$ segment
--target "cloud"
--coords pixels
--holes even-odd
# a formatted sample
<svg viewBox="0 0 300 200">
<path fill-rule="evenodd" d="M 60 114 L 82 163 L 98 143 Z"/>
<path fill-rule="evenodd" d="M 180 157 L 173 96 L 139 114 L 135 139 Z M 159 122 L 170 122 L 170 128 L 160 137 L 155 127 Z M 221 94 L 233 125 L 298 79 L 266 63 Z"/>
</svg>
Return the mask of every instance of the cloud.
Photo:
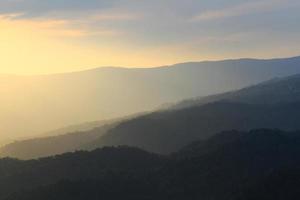
<svg viewBox="0 0 300 200">
<path fill-rule="evenodd" d="M 96 27 L 96 28 L 88 24 L 90 20 L 84 21 L 73 20 L 67 19 L 43 19 L 38 18 L 32 19 L 28 19 L 18 18 L 19 14 L 8 14 L 6 15 L 0 15 L 0 22 L 3 23 L 10 24 L 11 26 L 23 28 L 25 29 L 30 27 L 34 28 L 35 32 L 39 32 L 46 36 L 55 37 L 62 37 L 73 38 L 95 36 L 113 36 L 120 35 L 122 32 L 106 28 Z"/>
<path fill-rule="evenodd" d="M 44 34 L 61 37 L 72 37 L 105 36 L 105 37 L 112 36 L 117 36 L 125 33 L 127 28 L 119 27 L 122 22 L 135 21 L 141 19 L 141 14 L 136 12 L 129 11 L 125 8 L 120 8 L 120 2 L 124 2 L 129 0 L 48 0 L 0 0 L 0 16 L 2 20 L 10 21 L 16 25 L 18 20 L 21 23 L 25 24 L 25 23 L 33 25 L 42 31 Z"/>
<path fill-rule="evenodd" d="M 98 14 L 97 14 L 90 16 L 90 19 L 96 21 L 127 21 L 136 20 L 140 19 L 140 16 L 136 14 L 130 13 L 100 13 Z"/>
<path fill-rule="evenodd" d="M 156 49 L 161 52 L 161 46 L 170 46 L 169 51 L 164 51 L 163 55 L 171 54 L 178 49 L 189 49 L 192 54 L 199 55 L 197 50 L 200 45 L 203 54 L 204 50 L 212 52 L 217 52 L 223 49 L 222 54 L 227 50 L 240 48 L 251 49 L 254 43 L 258 47 L 272 45 L 270 41 L 256 43 L 255 41 L 266 37 L 255 34 L 248 34 L 244 37 L 244 32 L 260 32 L 284 35 L 288 41 L 297 40 L 297 36 L 289 37 L 291 33 L 300 33 L 300 29 L 297 23 L 300 19 L 299 8 L 300 0 L 232 0 L 228 1 L 222 0 L 100 0 L 0 0 L 0 15 L 16 27 L 20 24 L 30 24 L 45 36 L 63 37 L 60 42 L 64 43 L 68 37 L 76 38 L 72 41 L 100 47 L 107 43 L 106 48 L 110 46 L 126 46 L 126 49 L 137 49 L 135 53 L 147 49 Z M 219 21 L 223 23 L 212 23 Z M 28 28 L 24 25 L 24 30 Z"/>
<path fill-rule="evenodd" d="M 262 0 L 260 1 L 253 1 L 241 4 L 234 6 L 221 9 L 217 10 L 213 10 L 205 11 L 199 14 L 200 15 L 193 16 L 190 20 L 190 21 L 195 22 L 208 21 L 222 19 L 241 16 L 253 13 L 264 12 L 272 10 L 282 5 L 288 1 L 289 0 L 283 1 L 285 0 Z"/>
<path fill-rule="evenodd" d="M 23 13 L 22 17 L 34 17 L 46 15 L 52 12 L 63 11 L 69 11 L 92 10 L 96 9 L 97 10 L 104 9 L 112 7 L 115 3 L 119 1 L 119 0 L 64 0 L 1 0 L 0 5 L 0 11 L 2 14 L 9 13 Z"/>
</svg>

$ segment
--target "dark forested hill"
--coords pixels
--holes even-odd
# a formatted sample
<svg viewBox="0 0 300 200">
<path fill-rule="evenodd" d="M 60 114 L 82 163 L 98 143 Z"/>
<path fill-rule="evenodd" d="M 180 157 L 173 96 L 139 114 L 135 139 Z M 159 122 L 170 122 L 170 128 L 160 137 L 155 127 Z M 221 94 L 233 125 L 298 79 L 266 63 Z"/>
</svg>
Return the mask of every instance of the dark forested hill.
<svg viewBox="0 0 300 200">
<path fill-rule="evenodd" d="M 185 197 L 192 199 L 232 199 L 234 194 L 238 194 L 242 196 L 243 189 L 254 187 L 263 182 L 270 174 L 279 169 L 290 169 L 297 168 L 300 160 L 296 152 L 300 152 L 299 141 L 299 132 L 289 133 L 273 130 L 255 130 L 248 132 L 240 132 L 234 131 L 224 132 L 215 136 L 204 142 L 198 142 L 198 148 L 196 144 L 185 147 L 184 150 L 174 155 L 179 159 L 177 163 L 165 169 L 170 173 L 168 177 L 172 180 L 169 189 L 173 188 L 174 194 L 174 198 L 181 199 Z M 181 190 L 185 192 L 176 192 Z"/>
<path fill-rule="evenodd" d="M 277 130 L 269 130 L 263 129 L 246 132 L 230 131 L 220 133 L 205 141 L 199 141 L 187 146 L 180 151 L 170 156 L 166 157 L 148 153 L 134 148 L 125 147 L 115 148 L 107 148 L 90 152 L 79 152 L 55 157 L 29 161 L 20 161 L 7 159 L 0 160 L 1 166 L 0 170 L 1 200 L 35 200 L 39 199 L 50 200 L 80 200 L 87 199 L 94 200 L 102 198 L 112 200 L 120 198 L 129 199 L 161 200 L 165 199 L 192 200 L 200 199 L 207 200 L 249 200 L 255 199 L 268 200 L 273 196 L 277 200 L 293 200 L 299 198 L 299 172 L 300 132 L 284 132 Z"/>
<path fill-rule="evenodd" d="M 119 147 L 117 148 L 105 148 L 91 152 L 81 152 L 69 153 L 58 156 L 41 159 L 37 160 L 21 161 L 9 159 L 4 159 L 0 160 L 0 199 L 2 199 L 10 193 L 21 191 L 24 189 L 32 189 L 39 186 L 55 184 L 57 182 L 61 180 L 66 180 L 105 179 L 106 176 L 111 177 L 122 177 L 124 175 L 133 177 L 142 174 L 146 174 L 148 170 L 152 170 L 164 163 L 166 159 L 160 156 L 149 153 L 135 148 L 123 147 Z"/>
<path fill-rule="evenodd" d="M 50 75 L 32 76 L 0 76 L 0 108 L 1 112 L 0 123 L 0 136 L 5 139 L 26 138 L 51 130 L 68 125 L 97 120 L 110 119 L 143 111 L 152 110 L 163 104 L 176 102 L 194 97 L 203 96 L 234 90 L 274 78 L 287 76 L 300 73 L 300 56 L 295 58 L 264 60 L 246 59 L 219 61 L 186 63 L 163 67 L 149 68 L 136 68 L 132 69 L 111 67 L 100 68 L 87 71 L 71 73 Z"/>
<path fill-rule="evenodd" d="M 300 196 L 300 189 L 299 191 L 300 183 L 300 167 L 291 169 L 283 169 L 278 171 L 274 171 L 265 177 L 262 181 L 247 188 L 236 197 L 231 199 L 238 200 L 255 200 L 259 199 L 266 200 L 279 200 L 298 199 Z"/>
<path fill-rule="evenodd" d="M 216 102 L 201 106 L 191 107 L 185 109 L 151 114 L 124 122 L 109 131 L 102 137 L 92 143 L 87 147 L 92 149 L 103 146 L 124 145 L 136 146 L 150 151 L 162 153 L 169 153 L 177 150 L 187 144 L 196 140 L 208 138 L 218 132 L 225 130 L 237 129 L 238 130 L 247 130 L 259 128 L 279 128 L 285 130 L 296 130 L 300 129 L 300 103 L 281 104 L 273 105 L 264 105 L 248 104 L 228 102 Z"/>
</svg>

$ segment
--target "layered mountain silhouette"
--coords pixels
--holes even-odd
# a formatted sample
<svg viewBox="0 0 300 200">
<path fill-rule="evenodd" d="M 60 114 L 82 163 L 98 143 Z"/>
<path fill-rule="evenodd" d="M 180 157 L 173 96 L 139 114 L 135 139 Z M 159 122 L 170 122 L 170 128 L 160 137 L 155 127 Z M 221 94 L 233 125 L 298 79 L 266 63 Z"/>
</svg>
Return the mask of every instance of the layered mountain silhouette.
<svg viewBox="0 0 300 200">
<path fill-rule="evenodd" d="M 97 141 L 93 142 L 89 147 L 94 148 L 105 145 L 114 145 L 123 144 L 137 146 L 152 151 L 163 153 L 169 153 L 177 150 L 188 143 L 198 139 L 204 139 L 220 131 L 233 129 L 244 130 L 248 130 L 256 128 L 278 128 L 286 130 L 297 130 L 300 128 L 298 119 L 300 91 L 300 75 L 273 80 L 232 92 L 210 96 L 191 101 L 186 101 L 175 106 L 170 110 L 150 114 L 123 122 L 111 130 Z"/>
<path fill-rule="evenodd" d="M 133 69 L 109 67 L 73 73 L 33 76 L 14 76 L 10 75 L 0 76 L 0 108 L 1 112 L 0 119 L 0 136 L 4 139 L 11 139 L 29 137 L 45 132 L 72 124 L 78 124 L 88 121 L 110 119 L 139 112 L 152 110 L 166 103 L 171 103 L 195 97 L 209 95 L 237 89 L 276 77 L 282 77 L 300 73 L 300 57 L 266 60 L 245 59 L 208 62 L 185 63 L 172 66 Z"/>
<path fill-rule="evenodd" d="M 285 132 L 277 130 L 260 129 L 247 132 L 227 131 L 220 133 L 206 140 L 198 141 L 186 146 L 181 150 L 169 156 L 163 156 L 146 152 L 137 148 L 125 147 L 112 147 L 100 149 L 90 152 L 80 152 L 70 153 L 59 156 L 26 161 L 7 159 L 0 160 L 0 173 L 1 177 L 0 184 L 0 200 L 28 200 L 43 199 L 48 200 L 119 199 L 145 199 L 149 200 L 172 199 L 179 200 L 186 199 L 191 200 L 198 199 L 209 200 L 213 199 L 224 200 L 246 200 L 256 199 L 267 200 L 271 199 L 290 200 L 299 198 L 299 174 L 300 132 Z"/>
<path fill-rule="evenodd" d="M 167 154 L 178 150 L 184 146 L 196 140 L 205 139 L 220 131 L 232 129 L 246 131 L 251 129 L 266 128 L 276 128 L 284 130 L 299 130 L 300 108 L 300 75 L 296 75 L 288 77 L 275 79 L 260 84 L 235 91 L 206 97 L 183 102 L 166 110 L 159 111 L 134 117 L 120 121 L 89 131 L 84 131 L 80 133 L 69 134 L 56 137 L 28 140 L 14 143 L 7 145 L 0 149 L 0 155 L 27 159 L 58 154 L 69 151 L 73 151 L 83 149 L 90 150 L 105 146 L 113 146 L 124 145 L 135 146 L 153 152 Z"/>
</svg>

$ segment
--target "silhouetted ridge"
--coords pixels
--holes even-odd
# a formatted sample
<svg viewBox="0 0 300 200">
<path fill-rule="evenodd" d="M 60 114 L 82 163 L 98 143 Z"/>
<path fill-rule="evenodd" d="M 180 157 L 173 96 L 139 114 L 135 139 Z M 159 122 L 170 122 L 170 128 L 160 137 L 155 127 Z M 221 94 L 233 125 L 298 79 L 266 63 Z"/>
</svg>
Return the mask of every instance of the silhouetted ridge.
<svg viewBox="0 0 300 200">
<path fill-rule="evenodd" d="M 296 132 L 283 132 L 279 130 L 260 129 L 256 130 L 252 130 L 248 132 L 243 132 L 234 130 L 230 131 L 226 131 L 219 133 L 204 141 L 197 141 L 183 148 L 173 156 L 186 157 L 195 157 L 219 151 L 228 150 L 235 147 L 242 149 L 250 150 L 255 148 L 259 151 L 263 152 L 275 150 L 281 151 L 279 150 L 286 145 L 292 144 L 294 139 L 296 143 L 300 141 L 300 135 Z M 223 149 L 227 147 L 229 149 Z"/>
<path fill-rule="evenodd" d="M 0 180 L 1 191 L 0 200 L 82 200 L 87 199 L 94 200 L 103 198 L 109 200 L 121 199 L 163 200 L 167 199 L 182 200 L 194 200 L 198 199 L 207 200 L 252 200 L 256 199 L 269 200 L 273 197 L 277 200 L 292 200 L 300 198 L 299 193 L 300 139 L 300 132 L 286 132 L 275 130 L 262 129 L 247 132 L 229 131 L 223 132 L 208 139 L 187 146 L 175 154 L 167 157 L 151 154 L 139 149 L 127 147 L 105 148 L 91 152 L 82 152 L 70 153 L 54 157 L 28 161 L 19 161 L 20 170 L 12 172 Z"/>
<path fill-rule="evenodd" d="M 180 199 L 231 199 L 236 195 L 242 192 L 245 188 L 249 188 L 264 181 L 265 177 L 274 171 L 281 169 L 289 169 L 298 168 L 300 161 L 298 154 L 300 151 L 300 139 L 299 132 L 290 133 L 268 130 L 256 130 L 248 133 L 227 132 L 206 141 L 200 144 L 200 148 L 196 148 L 194 143 L 193 150 L 188 152 L 185 150 L 179 152 L 175 157 L 177 161 L 164 169 L 166 170 L 160 174 L 168 177 L 163 179 L 170 179 L 169 184 L 165 187 L 170 189 L 171 198 Z"/>
<path fill-rule="evenodd" d="M 62 155 L 34 160 L 24 161 L 15 161 L 8 159 L 0 160 L 1 171 L 0 178 L 1 176 L 0 185 L 1 189 L 0 194 L 0 200 L 7 194 L 24 189 L 32 189 L 39 186 L 53 184 L 60 180 L 71 180 L 100 179 L 109 175 L 120 176 L 124 173 L 127 175 L 137 175 L 146 173 L 146 171 L 154 169 L 161 165 L 165 159 L 162 157 L 154 154 L 148 153 L 142 150 L 135 148 L 123 146 L 124 147 L 107 147 L 90 152 L 79 151 L 74 153 L 67 153 Z"/>
<path fill-rule="evenodd" d="M 137 146 L 146 150 L 161 153 L 168 153 L 173 152 L 196 140 L 208 138 L 218 132 L 225 130 L 233 130 L 233 129 L 245 131 L 253 129 L 265 128 L 289 130 L 295 130 L 300 129 L 299 118 L 300 103 L 281 104 L 271 105 L 261 105 L 238 103 L 222 101 L 211 103 L 201 106 L 190 107 L 185 109 L 168 111 L 162 112 L 158 112 L 134 119 L 126 121 L 120 124 L 107 132 L 107 134 L 91 144 L 89 148 L 95 148 L 107 145 L 122 145 Z"/>
</svg>

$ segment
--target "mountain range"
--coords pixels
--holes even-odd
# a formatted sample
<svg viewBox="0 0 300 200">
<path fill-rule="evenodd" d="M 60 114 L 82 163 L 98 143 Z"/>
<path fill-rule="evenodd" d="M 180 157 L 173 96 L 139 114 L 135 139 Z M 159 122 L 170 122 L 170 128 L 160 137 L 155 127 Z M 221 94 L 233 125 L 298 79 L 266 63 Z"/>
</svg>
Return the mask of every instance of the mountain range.
<svg viewBox="0 0 300 200">
<path fill-rule="evenodd" d="M 0 135 L 3 140 L 11 140 L 32 137 L 64 126 L 91 121 L 99 121 L 121 117 L 145 111 L 151 111 L 167 103 L 173 103 L 187 99 L 235 90 L 277 77 L 282 77 L 300 73 L 300 57 L 265 60 L 247 59 L 201 62 L 186 63 L 169 66 L 150 68 L 130 68 L 107 67 L 79 72 L 61 74 L 28 76 L 14 75 L 0 75 L 0 125 Z"/>
<path fill-rule="evenodd" d="M 32 76 L 0 76 L 0 110 L 0 133 L 14 137 L 24 138 L 0 147 L 0 200 L 95 200 L 102 199 L 113 200 L 117 199 L 132 200 L 199 200 L 292 200 L 300 198 L 300 122 L 300 57 L 283 59 L 263 60 L 246 59 L 182 64 L 167 67 L 130 69 L 109 67 L 87 71 L 63 74 Z M 38 137 L 34 136 L 37 132 L 42 133 Z"/>
</svg>

